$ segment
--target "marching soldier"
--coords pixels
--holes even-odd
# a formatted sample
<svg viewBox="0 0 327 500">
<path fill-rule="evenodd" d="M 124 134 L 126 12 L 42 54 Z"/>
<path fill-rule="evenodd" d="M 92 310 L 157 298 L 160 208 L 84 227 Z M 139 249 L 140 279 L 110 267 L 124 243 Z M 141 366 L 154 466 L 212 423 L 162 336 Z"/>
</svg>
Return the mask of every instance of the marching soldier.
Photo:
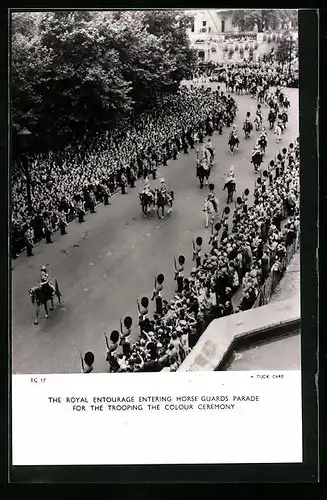
<svg viewBox="0 0 327 500">
<path fill-rule="evenodd" d="M 87 352 L 86 352 L 84 356 L 84 361 L 82 355 L 80 355 L 81 359 L 82 371 L 82 373 L 90 373 L 93 371 L 94 367 L 93 368 L 95 358 L 93 352 L 89 351 Z"/>
<path fill-rule="evenodd" d="M 151 300 L 157 299 L 156 300 L 156 315 L 161 316 L 163 312 L 162 305 L 162 292 L 163 288 L 164 276 L 163 274 L 159 274 L 155 280 L 155 286 L 152 298 Z"/>
<path fill-rule="evenodd" d="M 196 267 L 200 267 L 201 265 L 201 256 L 202 244 L 203 242 L 202 237 L 197 237 L 194 245 L 194 239 L 193 242 L 193 260 L 197 261 L 196 262 Z"/>
<path fill-rule="evenodd" d="M 27 256 L 33 256 L 34 240 L 34 231 L 32 227 L 33 226 L 27 226 L 27 228 L 24 234 L 24 239 L 26 246 Z"/>
<path fill-rule="evenodd" d="M 214 190 L 215 188 L 214 184 L 210 182 L 209 187 L 208 200 L 213 204 L 216 214 L 218 214 L 219 207 L 219 203 Z"/>
<path fill-rule="evenodd" d="M 248 210 L 248 205 L 249 189 L 246 188 L 243 193 L 242 195 L 243 211 L 246 214 Z"/>
<path fill-rule="evenodd" d="M 178 258 L 178 264 L 177 266 L 176 259 L 174 259 L 175 272 L 175 276 L 174 278 L 177 282 L 177 293 L 182 293 L 183 291 L 184 271 L 185 257 L 181 254 Z"/>
</svg>

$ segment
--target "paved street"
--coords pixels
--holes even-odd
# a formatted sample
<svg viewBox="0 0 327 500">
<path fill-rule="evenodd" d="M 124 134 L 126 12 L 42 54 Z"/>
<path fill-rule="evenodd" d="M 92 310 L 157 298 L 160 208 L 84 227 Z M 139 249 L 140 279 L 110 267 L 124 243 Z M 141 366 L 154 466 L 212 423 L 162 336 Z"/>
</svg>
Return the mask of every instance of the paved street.
<svg viewBox="0 0 327 500">
<path fill-rule="evenodd" d="M 168 189 L 174 189 L 175 201 L 172 214 L 161 220 L 154 214 L 147 219 L 143 218 L 138 197 L 140 182 L 124 196 L 119 193 L 112 198 L 110 206 L 98 206 L 96 215 L 87 214 L 85 224 L 80 224 L 76 221 L 70 224 L 67 236 L 54 235 L 52 245 L 40 244 L 35 249 L 35 257 L 27 258 L 25 253 L 13 262 L 12 283 L 13 373 L 74 373 L 80 370 L 79 353 L 91 349 L 95 354 L 95 371 L 109 371 L 105 358 L 105 347 L 104 332 L 110 333 L 112 329 L 119 329 L 119 319 L 129 315 L 134 319 L 133 339 L 138 335 L 136 298 L 151 295 L 155 276 L 161 272 L 165 275 L 164 298 L 171 299 L 174 290 L 173 271 L 173 258 L 183 253 L 186 257 L 186 275 L 192 269 L 192 238 L 204 236 L 204 249 L 209 249 L 208 241 L 209 229 L 205 229 L 202 208 L 207 189 L 200 190 L 198 180 L 195 176 L 195 156 L 192 150 L 188 155 L 180 154 L 177 161 L 170 161 L 167 167 L 160 167 L 159 179 L 150 183 L 158 188 L 161 173 L 167 182 Z M 227 195 L 222 189 L 224 183 L 223 176 L 234 164 L 238 194 L 248 187 L 252 192 L 255 176 L 250 158 L 254 142 L 259 133 L 254 131 L 250 140 L 245 141 L 242 133 L 239 151 L 231 157 L 228 146 L 228 128 L 221 137 L 215 133 L 212 141 L 216 150 L 216 165 L 213 169 L 211 179 L 215 184 L 221 210 L 225 207 Z M 28 295 L 28 289 L 38 283 L 42 264 L 48 265 L 50 276 L 58 280 L 64 300 L 62 305 L 57 305 L 46 321 L 41 309 L 39 326 L 33 324 L 35 312 Z M 273 132 L 268 130 L 268 145 L 264 166 L 274 157 L 279 149 L 286 146 L 298 136 L 298 89 L 288 89 L 290 100 L 289 124 L 281 143 L 277 145 Z M 239 109 L 236 122 L 239 129 L 247 111 L 255 112 L 256 102 L 247 96 L 236 97 Z M 264 114 L 266 119 L 268 111 L 265 107 Z"/>
</svg>

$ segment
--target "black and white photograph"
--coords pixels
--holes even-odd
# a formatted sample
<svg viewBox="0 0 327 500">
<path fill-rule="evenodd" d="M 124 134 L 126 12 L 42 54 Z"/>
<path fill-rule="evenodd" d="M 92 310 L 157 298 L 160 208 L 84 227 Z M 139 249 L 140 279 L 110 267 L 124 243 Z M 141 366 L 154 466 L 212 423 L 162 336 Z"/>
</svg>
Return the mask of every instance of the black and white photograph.
<svg viewBox="0 0 327 500">
<path fill-rule="evenodd" d="M 303 409 L 308 361 L 317 355 L 309 344 L 315 341 L 313 301 L 315 291 L 305 275 L 317 273 L 310 263 L 310 241 L 314 243 L 317 213 L 310 194 L 315 188 L 315 142 L 318 104 L 304 72 L 314 80 L 315 63 L 314 28 L 305 30 L 304 12 L 293 9 L 55 9 L 39 9 L 11 9 L 9 17 L 9 170 L 10 282 L 11 445 L 13 466 L 127 466 L 218 464 L 304 464 L 308 446 Z M 187 439 L 175 448 L 168 439 L 150 447 L 131 446 L 130 436 L 155 436 L 161 428 L 170 436 L 180 427 Z M 87 433 L 96 445 L 86 451 L 84 438 Z M 307 227 L 308 211 L 312 218 L 311 231 Z"/>
<path fill-rule="evenodd" d="M 299 79 L 298 18 L 297 10 L 197 10 L 19 11 L 11 13 L 10 123 L 11 131 L 12 374 L 72 374 L 240 370 L 299 370 L 301 366 L 300 337 L 300 194 Z"/>
</svg>

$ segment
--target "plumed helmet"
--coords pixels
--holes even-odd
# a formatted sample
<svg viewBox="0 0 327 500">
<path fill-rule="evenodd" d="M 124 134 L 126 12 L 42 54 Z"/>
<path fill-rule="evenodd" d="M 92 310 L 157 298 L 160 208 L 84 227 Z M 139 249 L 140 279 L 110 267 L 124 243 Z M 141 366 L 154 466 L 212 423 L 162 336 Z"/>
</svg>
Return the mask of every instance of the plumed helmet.
<svg viewBox="0 0 327 500">
<path fill-rule="evenodd" d="M 165 183 L 165 179 L 163 178 L 161 178 L 160 181 L 161 183 Z"/>
</svg>

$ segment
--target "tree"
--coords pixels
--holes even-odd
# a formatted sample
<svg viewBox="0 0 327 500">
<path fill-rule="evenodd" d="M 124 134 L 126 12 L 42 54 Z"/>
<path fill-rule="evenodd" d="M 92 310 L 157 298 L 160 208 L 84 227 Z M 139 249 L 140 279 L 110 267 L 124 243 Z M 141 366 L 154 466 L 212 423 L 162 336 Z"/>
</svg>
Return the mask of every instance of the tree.
<svg viewBox="0 0 327 500">
<path fill-rule="evenodd" d="M 297 28 L 298 24 L 298 19 L 297 10 L 293 9 L 263 9 L 261 10 L 251 9 L 245 10 L 237 10 L 233 11 L 233 15 L 232 22 L 234 26 L 239 26 L 241 31 L 253 31 L 255 24 L 258 26 L 258 30 L 261 31 L 264 27 L 268 27 L 274 30 L 278 27 L 279 23 L 286 24 L 291 23 L 293 28 Z"/>
<path fill-rule="evenodd" d="M 12 115 L 14 123 L 25 126 L 48 143 L 63 135 L 80 135 L 87 131 L 101 129 L 128 115 L 135 106 L 153 102 L 165 92 L 173 92 L 178 88 L 181 80 L 191 73 L 196 63 L 195 53 L 190 47 L 187 31 L 190 21 L 189 17 L 174 11 L 106 11 L 102 12 L 74 11 L 13 14 L 12 59 Z"/>
</svg>

